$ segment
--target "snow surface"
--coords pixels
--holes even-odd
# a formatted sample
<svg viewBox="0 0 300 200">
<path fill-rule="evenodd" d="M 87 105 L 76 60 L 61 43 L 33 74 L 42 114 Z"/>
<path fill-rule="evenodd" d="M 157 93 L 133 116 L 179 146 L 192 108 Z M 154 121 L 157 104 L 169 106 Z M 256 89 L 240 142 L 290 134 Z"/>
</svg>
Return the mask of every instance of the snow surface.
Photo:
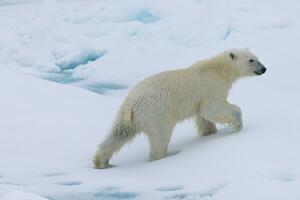
<svg viewBox="0 0 300 200">
<path fill-rule="evenodd" d="M 45 198 L 43 198 L 34 194 L 26 193 L 17 191 L 13 191 L 15 192 L 12 192 L 6 195 L 3 199 L 4 200 L 48 200 Z"/>
<path fill-rule="evenodd" d="M 27 199 L 78 200 L 145 199 L 195 200 L 201 199 L 224 200 L 265 200 L 300 199 L 300 163 L 299 159 L 300 143 L 299 122 L 300 118 L 299 45 L 300 26 L 299 1 L 269 0 L 242 1 L 234 0 L 156 0 L 108 1 L 84 0 L 45 1 L 1 0 L 0 5 L 0 89 L 1 93 L 0 108 L 0 200 Z M 91 159 L 99 143 L 107 133 L 119 106 L 129 90 L 136 82 L 153 73 L 187 66 L 198 60 L 211 56 L 225 49 L 235 47 L 248 48 L 257 55 L 268 70 L 265 75 L 240 81 L 235 85 L 230 95 L 230 101 L 242 107 L 245 128 L 239 133 L 231 133 L 224 128 L 216 135 L 198 138 L 192 120 L 176 126 L 169 150 L 180 153 L 158 161 L 147 162 L 148 150 L 147 139 L 141 135 L 112 159 L 115 168 L 100 170 L 93 169 Z"/>
</svg>

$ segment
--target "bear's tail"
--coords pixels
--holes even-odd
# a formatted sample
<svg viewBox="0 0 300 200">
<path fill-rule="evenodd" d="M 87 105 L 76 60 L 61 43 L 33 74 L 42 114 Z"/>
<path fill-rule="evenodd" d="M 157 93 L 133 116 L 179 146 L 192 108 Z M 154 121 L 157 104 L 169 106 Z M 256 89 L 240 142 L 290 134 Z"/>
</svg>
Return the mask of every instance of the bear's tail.
<svg viewBox="0 0 300 200">
<path fill-rule="evenodd" d="M 120 150 L 122 146 L 123 146 L 134 138 L 134 137 L 138 132 L 138 131 L 132 120 L 123 115 L 119 113 L 119 114 L 110 132 L 110 133 L 104 141 L 100 144 L 93 161 L 96 168 L 105 168 L 110 167 L 109 162 L 109 161 L 114 154 Z"/>
</svg>

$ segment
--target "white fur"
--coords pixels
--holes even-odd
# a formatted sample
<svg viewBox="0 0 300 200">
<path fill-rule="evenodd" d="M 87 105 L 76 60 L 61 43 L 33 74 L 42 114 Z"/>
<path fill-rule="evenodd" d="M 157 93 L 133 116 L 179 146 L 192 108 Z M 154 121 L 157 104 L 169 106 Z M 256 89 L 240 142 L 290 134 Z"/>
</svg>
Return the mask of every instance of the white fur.
<svg viewBox="0 0 300 200">
<path fill-rule="evenodd" d="M 215 123 L 225 123 L 230 125 L 237 130 L 242 129 L 242 119 L 240 107 L 227 102 L 227 97 L 233 82 L 241 77 L 246 76 L 255 75 L 253 66 L 248 64 L 249 58 L 257 60 L 257 58 L 247 50 L 241 49 L 233 49 L 224 52 L 210 59 L 198 62 L 188 68 L 163 72 L 150 77 L 137 84 L 130 92 L 121 107 L 115 121 L 112 129 L 109 135 L 99 147 L 94 158 L 94 163 L 96 168 L 104 168 L 109 167 L 109 160 L 121 147 L 132 139 L 138 133 L 143 132 L 148 136 L 150 144 L 150 160 L 154 160 L 163 158 L 167 156 L 167 150 L 174 127 L 179 122 L 195 116 L 199 134 L 207 135 L 216 133 L 216 128 Z M 234 55 L 234 59 L 229 55 Z"/>
</svg>

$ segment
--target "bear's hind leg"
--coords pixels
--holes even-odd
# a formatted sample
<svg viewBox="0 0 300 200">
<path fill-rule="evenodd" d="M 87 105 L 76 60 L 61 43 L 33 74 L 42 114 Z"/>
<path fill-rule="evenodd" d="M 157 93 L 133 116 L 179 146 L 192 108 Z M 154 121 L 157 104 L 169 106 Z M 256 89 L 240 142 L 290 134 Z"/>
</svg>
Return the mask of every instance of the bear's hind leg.
<svg viewBox="0 0 300 200">
<path fill-rule="evenodd" d="M 99 147 L 94 157 L 94 160 L 93 160 L 95 168 L 101 169 L 105 168 L 109 168 L 113 166 L 109 164 L 109 161 L 113 155 L 115 153 L 121 149 L 121 147 L 127 143 L 132 140 L 135 135 L 124 136 L 122 135 L 109 135 L 106 139 Z"/>
<path fill-rule="evenodd" d="M 197 132 L 199 136 L 204 135 L 202 136 L 207 136 L 213 134 L 215 134 L 217 131 L 216 125 L 213 123 L 205 119 L 199 114 L 196 116 L 196 118 Z"/>
<path fill-rule="evenodd" d="M 170 139 L 172 134 L 173 128 L 171 128 L 164 131 L 155 131 L 147 133 L 147 135 L 149 139 L 150 146 L 150 150 L 149 161 L 152 161 L 161 159 L 167 156 L 168 144 L 169 146 Z"/>
<path fill-rule="evenodd" d="M 95 168 L 102 169 L 112 167 L 109 163 L 109 161 L 113 155 L 121 149 L 124 145 L 132 140 L 136 135 L 139 131 L 136 130 L 133 125 L 124 123 L 122 122 L 118 122 L 120 123 L 116 123 L 107 137 L 99 146 L 93 160 Z"/>
</svg>

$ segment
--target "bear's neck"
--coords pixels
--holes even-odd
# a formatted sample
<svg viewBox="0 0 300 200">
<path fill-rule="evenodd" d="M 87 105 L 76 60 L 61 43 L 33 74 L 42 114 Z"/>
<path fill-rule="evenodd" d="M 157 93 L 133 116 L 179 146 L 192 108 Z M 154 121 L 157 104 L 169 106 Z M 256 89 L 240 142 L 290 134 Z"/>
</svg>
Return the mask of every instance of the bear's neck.
<svg viewBox="0 0 300 200">
<path fill-rule="evenodd" d="M 232 84 L 241 77 L 238 71 L 229 63 L 224 62 L 224 60 L 219 61 L 219 59 L 206 59 L 208 60 L 200 61 L 191 66 L 191 69 L 195 70 L 202 75 L 206 73 L 214 74 L 213 76 L 220 79 L 221 80 L 225 81 L 226 83 L 231 85 Z"/>
</svg>

